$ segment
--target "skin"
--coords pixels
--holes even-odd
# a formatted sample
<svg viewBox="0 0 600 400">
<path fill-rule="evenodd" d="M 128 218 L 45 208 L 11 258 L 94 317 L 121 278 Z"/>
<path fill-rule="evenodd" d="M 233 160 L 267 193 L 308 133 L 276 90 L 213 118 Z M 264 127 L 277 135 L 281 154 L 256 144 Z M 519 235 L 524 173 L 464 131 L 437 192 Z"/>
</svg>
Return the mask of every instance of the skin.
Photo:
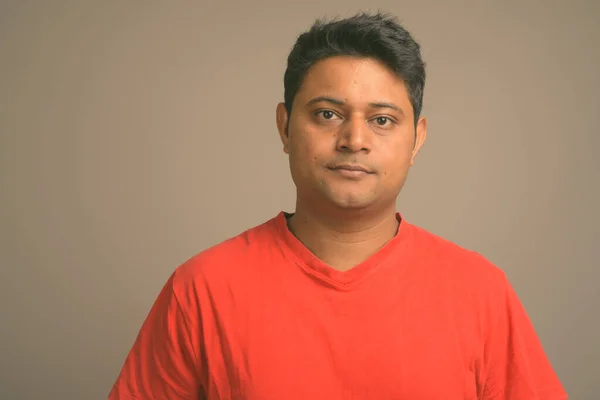
<svg viewBox="0 0 600 400">
<path fill-rule="evenodd" d="M 397 233 L 396 200 L 426 136 L 426 118 L 420 117 L 415 127 L 413 110 L 407 89 L 402 79 L 376 59 L 336 56 L 319 61 L 310 68 L 295 98 L 290 115 L 282 102 L 276 106 L 277 125 L 284 151 L 288 155 L 292 178 L 297 188 L 296 212 L 288 222 L 290 229 L 307 248 L 331 267 L 340 270 L 347 270 L 364 261 L 387 243 Z"/>
</svg>

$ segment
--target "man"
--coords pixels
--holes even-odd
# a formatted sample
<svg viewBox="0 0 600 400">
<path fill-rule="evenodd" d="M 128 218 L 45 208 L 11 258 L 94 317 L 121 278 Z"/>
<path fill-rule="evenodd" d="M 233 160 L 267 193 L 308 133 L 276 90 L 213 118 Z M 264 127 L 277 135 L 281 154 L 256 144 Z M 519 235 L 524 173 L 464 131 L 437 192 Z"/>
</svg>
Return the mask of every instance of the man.
<svg viewBox="0 0 600 400">
<path fill-rule="evenodd" d="M 420 116 L 425 76 L 419 45 L 393 18 L 380 14 L 361 14 L 345 19 L 318 23 L 299 37 L 290 54 L 284 78 L 285 101 L 276 108 L 277 125 L 298 194 L 295 213 L 282 212 L 269 221 L 202 252 L 175 270 L 154 304 L 110 394 L 110 399 L 328 399 L 472 399 L 549 400 L 567 397 L 548 360 L 523 307 L 502 271 L 478 254 L 454 245 L 403 220 L 395 205 L 409 169 L 426 138 L 426 119 Z"/>
</svg>

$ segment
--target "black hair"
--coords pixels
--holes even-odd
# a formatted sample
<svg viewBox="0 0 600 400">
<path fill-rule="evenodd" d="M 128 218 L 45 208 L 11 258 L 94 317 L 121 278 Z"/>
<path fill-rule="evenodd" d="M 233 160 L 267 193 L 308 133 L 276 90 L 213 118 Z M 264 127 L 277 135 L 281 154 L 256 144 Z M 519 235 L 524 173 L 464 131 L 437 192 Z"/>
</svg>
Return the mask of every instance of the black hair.
<svg viewBox="0 0 600 400">
<path fill-rule="evenodd" d="M 287 111 L 291 113 L 293 101 L 310 67 L 318 61 L 329 57 L 342 55 L 377 59 L 397 74 L 404 82 L 407 88 L 414 114 L 414 121 L 416 125 L 421 112 L 426 75 L 424 62 L 421 57 L 420 46 L 406 29 L 393 17 L 386 13 L 379 12 L 372 14 L 362 12 L 351 17 L 326 21 L 322 19 L 317 20 L 309 30 L 299 35 L 287 59 L 287 66 L 284 76 L 284 100 Z"/>
</svg>

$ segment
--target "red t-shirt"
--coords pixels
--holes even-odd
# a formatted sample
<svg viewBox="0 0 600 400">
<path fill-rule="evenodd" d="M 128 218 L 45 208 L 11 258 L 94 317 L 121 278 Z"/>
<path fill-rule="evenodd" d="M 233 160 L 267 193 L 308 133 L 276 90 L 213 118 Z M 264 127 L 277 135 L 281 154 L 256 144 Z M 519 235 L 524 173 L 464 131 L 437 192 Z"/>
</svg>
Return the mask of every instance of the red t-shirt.
<svg viewBox="0 0 600 400">
<path fill-rule="evenodd" d="M 108 399 L 238 399 L 259 400 L 416 399 L 471 400 L 479 399 L 542 400 L 567 399 L 566 394 L 547 358 L 526 313 L 502 271 L 476 253 L 464 249 L 402 220 L 396 236 L 368 260 L 345 272 L 335 270 L 318 259 L 288 230 L 285 213 L 202 252 L 176 269 L 162 290 L 145 321 Z"/>
</svg>

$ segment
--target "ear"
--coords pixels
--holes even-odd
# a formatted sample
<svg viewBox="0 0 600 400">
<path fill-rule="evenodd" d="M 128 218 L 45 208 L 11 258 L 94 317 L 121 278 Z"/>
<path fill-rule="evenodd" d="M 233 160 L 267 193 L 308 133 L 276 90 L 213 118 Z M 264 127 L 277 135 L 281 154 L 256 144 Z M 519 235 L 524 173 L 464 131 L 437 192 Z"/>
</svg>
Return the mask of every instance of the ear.
<svg viewBox="0 0 600 400">
<path fill-rule="evenodd" d="M 289 141 L 288 128 L 288 124 L 289 118 L 287 110 L 284 103 L 278 103 L 276 110 L 276 118 L 277 128 L 279 132 L 280 137 L 283 144 L 283 151 L 287 154 L 289 154 L 289 150 L 288 145 Z"/>
<path fill-rule="evenodd" d="M 413 149 L 411 158 L 410 162 L 410 166 L 414 166 L 415 159 L 418 153 L 425 141 L 427 134 L 427 122 L 425 117 L 421 117 L 417 123 L 415 135 L 415 144 Z"/>
</svg>

